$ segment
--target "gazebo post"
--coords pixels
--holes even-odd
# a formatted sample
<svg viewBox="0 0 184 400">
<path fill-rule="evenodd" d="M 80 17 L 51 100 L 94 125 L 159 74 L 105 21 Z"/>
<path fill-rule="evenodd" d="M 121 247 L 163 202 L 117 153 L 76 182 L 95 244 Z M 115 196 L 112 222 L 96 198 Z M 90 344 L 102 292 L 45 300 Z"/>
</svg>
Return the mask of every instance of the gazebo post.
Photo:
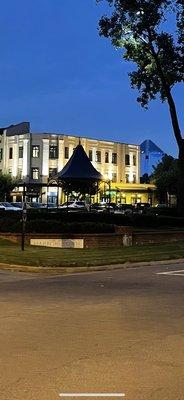
<svg viewBox="0 0 184 400">
<path fill-rule="evenodd" d="M 57 196 L 56 200 L 57 204 L 56 202 L 57 208 L 58 210 L 59 198 L 58 200 L 59 194 L 59 184 L 57 181 Z"/>
<path fill-rule="evenodd" d="M 47 201 L 46 205 L 47 203 L 47 210 L 48 208 L 48 189 L 49 185 L 48 187 L 49 184 L 47 182 L 47 188 L 46 193 Z"/>
</svg>

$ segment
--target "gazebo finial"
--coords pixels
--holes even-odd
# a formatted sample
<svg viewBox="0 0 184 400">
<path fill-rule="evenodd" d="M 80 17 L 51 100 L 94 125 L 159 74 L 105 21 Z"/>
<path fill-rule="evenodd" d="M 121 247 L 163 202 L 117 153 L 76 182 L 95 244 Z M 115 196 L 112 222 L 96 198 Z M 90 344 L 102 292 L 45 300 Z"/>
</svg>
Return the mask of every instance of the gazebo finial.
<svg viewBox="0 0 184 400">
<path fill-rule="evenodd" d="M 79 136 L 79 145 L 81 145 L 81 138 Z"/>
</svg>

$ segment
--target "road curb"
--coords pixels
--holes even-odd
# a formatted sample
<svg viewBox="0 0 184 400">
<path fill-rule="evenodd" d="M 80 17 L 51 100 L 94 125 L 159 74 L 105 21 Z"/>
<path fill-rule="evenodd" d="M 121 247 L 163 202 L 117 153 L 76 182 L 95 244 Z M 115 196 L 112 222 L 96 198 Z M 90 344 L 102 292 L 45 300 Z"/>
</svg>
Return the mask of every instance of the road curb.
<svg viewBox="0 0 184 400">
<path fill-rule="evenodd" d="M 164 265 L 184 263 L 184 258 L 180 259 L 164 260 L 159 261 L 139 262 L 126 262 L 122 264 L 115 264 L 107 265 L 93 266 L 75 267 L 71 266 L 65 267 L 43 267 L 23 265 L 0 263 L 0 270 L 6 270 L 14 272 L 38 273 L 43 274 L 61 275 L 61 274 L 65 275 L 70 274 L 88 272 L 93 272 L 110 270 L 114 270 L 132 268 L 147 266 Z"/>
</svg>

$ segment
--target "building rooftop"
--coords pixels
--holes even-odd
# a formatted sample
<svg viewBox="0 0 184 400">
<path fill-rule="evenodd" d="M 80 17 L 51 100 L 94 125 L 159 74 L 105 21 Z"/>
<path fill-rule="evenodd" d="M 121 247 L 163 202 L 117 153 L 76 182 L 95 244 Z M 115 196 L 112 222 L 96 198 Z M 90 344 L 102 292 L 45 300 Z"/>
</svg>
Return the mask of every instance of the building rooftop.
<svg viewBox="0 0 184 400">
<path fill-rule="evenodd" d="M 142 142 L 140 146 L 141 152 L 142 153 L 155 153 L 164 154 L 164 153 L 155 143 L 150 140 L 146 140 Z"/>
</svg>

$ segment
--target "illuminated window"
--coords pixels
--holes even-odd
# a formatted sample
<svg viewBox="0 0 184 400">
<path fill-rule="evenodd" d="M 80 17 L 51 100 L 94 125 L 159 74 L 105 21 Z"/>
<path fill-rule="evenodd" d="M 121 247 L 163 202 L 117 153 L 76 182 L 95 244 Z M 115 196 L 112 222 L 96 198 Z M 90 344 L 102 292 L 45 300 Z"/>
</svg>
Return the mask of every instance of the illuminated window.
<svg viewBox="0 0 184 400">
<path fill-rule="evenodd" d="M 39 177 L 39 169 L 37 168 L 32 168 L 31 171 L 31 178 L 37 180 Z"/>
<path fill-rule="evenodd" d="M 49 159 L 57 159 L 58 157 L 58 146 L 52 145 L 50 146 L 49 147 Z"/>
<path fill-rule="evenodd" d="M 130 165 L 130 155 L 129 154 L 125 154 L 125 165 L 128 166 Z"/>
<path fill-rule="evenodd" d="M 133 166 L 136 166 L 136 155 L 134 153 L 133 158 Z"/>
<path fill-rule="evenodd" d="M 32 157 L 35 158 L 39 158 L 40 154 L 40 146 L 38 145 L 33 145 L 32 148 Z"/>
<path fill-rule="evenodd" d="M 117 153 L 112 153 L 112 164 L 117 164 Z"/>
<path fill-rule="evenodd" d="M 109 163 L 109 153 L 107 152 L 105 152 L 105 163 Z"/>
<path fill-rule="evenodd" d="M 101 163 L 101 151 L 96 151 L 96 160 L 94 161 Z"/>
<path fill-rule="evenodd" d="M 12 159 L 13 157 L 13 148 L 11 146 L 9 149 L 9 159 Z"/>
<path fill-rule="evenodd" d="M 125 177 L 125 182 L 128 183 L 129 183 L 129 174 L 126 174 Z"/>
<path fill-rule="evenodd" d="M 19 147 L 19 158 L 23 158 L 23 147 L 21 147 L 23 146 Z"/>
<path fill-rule="evenodd" d="M 89 160 L 92 161 L 93 161 L 93 156 L 92 158 L 93 154 L 92 156 L 92 150 L 89 150 Z"/>
<path fill-rule="evenodd" d="M 69 157 L 69 147 L 65 147 L 65 159 L 68 159 Z"/>
<path fill-rule="evenodd" d="M 2 161 L 3 157 L 3 149 L 0 149 L 0 161 Z"/>
</svg>

